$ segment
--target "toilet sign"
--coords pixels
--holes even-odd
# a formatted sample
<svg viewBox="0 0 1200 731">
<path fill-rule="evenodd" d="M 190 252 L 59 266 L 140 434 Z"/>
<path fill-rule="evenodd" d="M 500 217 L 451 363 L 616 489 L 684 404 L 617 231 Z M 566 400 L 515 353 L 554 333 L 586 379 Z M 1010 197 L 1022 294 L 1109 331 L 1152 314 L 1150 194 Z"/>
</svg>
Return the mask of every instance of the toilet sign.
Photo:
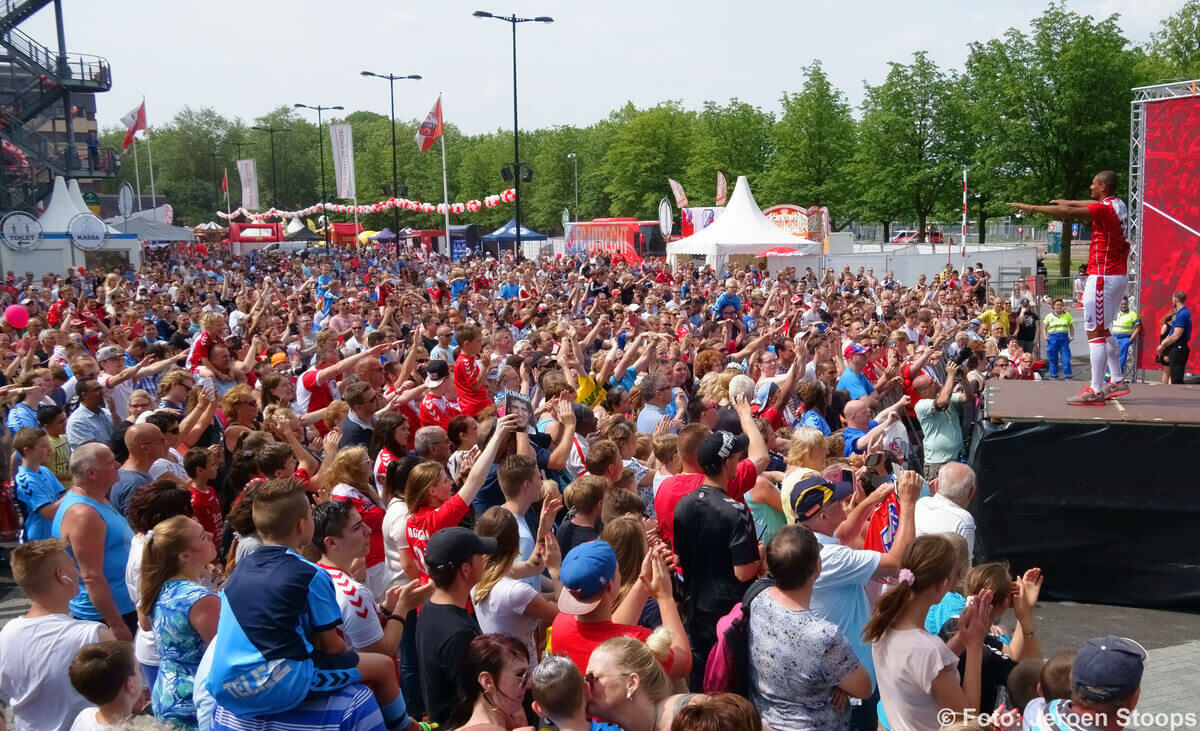
<svg viewBox="0 0 1200 731">
<path fill-rule="evenodd" d="M 24 252 L 32 251 L 40 247 L 43 241 L 43 228 L 36 218 L 26 212 L 15 211 L 6 215 L 0 222 L 0 237 L 5 245 L 13 251 Z"/>
</svg>

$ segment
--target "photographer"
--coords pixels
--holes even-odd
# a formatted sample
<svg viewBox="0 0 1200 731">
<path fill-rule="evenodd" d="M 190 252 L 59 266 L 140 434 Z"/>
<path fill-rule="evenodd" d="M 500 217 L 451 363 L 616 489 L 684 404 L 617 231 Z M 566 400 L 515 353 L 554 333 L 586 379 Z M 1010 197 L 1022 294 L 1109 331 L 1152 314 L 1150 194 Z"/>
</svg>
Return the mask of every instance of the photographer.
<svg viewBox="0 0 1200 731">
<path fill-rule="evenodd" d="M 974 385 L 970 380 L 961 377 L 963 392 L 955 392 L 956 384 L 962 375 L 962 367 L 958 362 L 952 361 L 946 364 L 946 378 L 940 389 L 932 378 L 923 374 L 914 380 L 913 388 L 919 396 L 915 409 L 924 437 L 922 442 L 925 456 L 924 474 L 927 480 L 935 479 L 941 466 L 949 462 L 957 461 L 963 445 L 962 421 L 961 414 L 963 406 L 973 395 Z"/>
<path fill-rule="evenodd" d="M 1189 355 L 1192 324 L 1190 312 L 1186 305 L 1186 292 L 1177 290 L 1173 296 L 1174 310 L 1164 317 L 1160 331 L 1160 343 L 1157 348 L 1156 363 L 1168 366 L 1166 383 L 1175 384 L 1182 384 Z"/>
</svg>

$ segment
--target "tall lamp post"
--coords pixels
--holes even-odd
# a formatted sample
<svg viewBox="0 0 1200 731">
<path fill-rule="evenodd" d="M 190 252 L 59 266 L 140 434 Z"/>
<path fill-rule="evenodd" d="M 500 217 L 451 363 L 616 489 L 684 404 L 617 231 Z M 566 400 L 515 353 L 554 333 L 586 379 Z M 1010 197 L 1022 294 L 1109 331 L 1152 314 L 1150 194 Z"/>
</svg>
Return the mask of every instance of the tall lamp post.
<svg viewBox="0 0 1200 731">
<path fill-rule="evenodd" d="M 360 75 L 366 77 L 374 77 L 389 80 L 392 139 L 392 185 L 391 196 L 399 196 L 397 152 L 394 89 L 394 81 L 399 80 L 422 80 L 422 75 L 410 75 L 380 74 L 369 71 L 361 71 Z M 396 251 L 399 252 L 399 209 L 393 206 L 393 232 L 396 236 Z"/>
<path fill-rule="evenodd" d="M 322 111 L 340 111 L 345 108 L 341 106 L 308 105 L 300 103 L 296 103 L 293 108 L 303 108 L 317 111 L 318 120 L 318 134 L 317 138 L 320 161 L 321 191 L 321 199 L 323 215 L 326 223 L 323 227 L 323 233 L 327 258 L 330 254 L 329 225 L 328 212 L 323 209 L 327 202 L 325 173 L 323 151 L 324 150 Z"/>
<path fill-rule="evenodd" d="M 276 208 L 279 204 L 277 178 L 277 170 L 275 158 L 275 152 L 274 135 L 277 133 L 286 133 L 291 131 L 290 128 L 279 128 L 268 126 L 253 126 L 251 129 L 268 133 L 270 138 L 270 148 L 273 184 L 273 195 L 272 206 Z"/>
<path fill-rule="evenodd" d="M 578 176 L 578 161 L 577 154 L 572 152 L 567 155 L 568 159 L 572 160 L 574 171 L 574 182 L 575 214 L 576 220 L 579 220 L 579 199 Z"/>
<path fill-rule="evenodd" d="M 474 11 L 473 16 L 480 18 L 492 18 L 510 23 L 512 27 L 513 77 L 514 152 L 513 171 L 514 187 L 515 196 L 514 200 L 515 210 L 514 220 L 515 224 L 515 234 L 514 253 L 519 252 L 521 245 L 521 216 L 520 183 L 522 172 L 519 157 L 519 149 L 517 91 L 516 30 L 517 24 L 529 22 L 552 23 L 553 19 L 547 16 L 540 16 L 533 18 L 522 18 L 513 14 L 509 16 L 499 16 L 486 11 Z"/>
</svg>

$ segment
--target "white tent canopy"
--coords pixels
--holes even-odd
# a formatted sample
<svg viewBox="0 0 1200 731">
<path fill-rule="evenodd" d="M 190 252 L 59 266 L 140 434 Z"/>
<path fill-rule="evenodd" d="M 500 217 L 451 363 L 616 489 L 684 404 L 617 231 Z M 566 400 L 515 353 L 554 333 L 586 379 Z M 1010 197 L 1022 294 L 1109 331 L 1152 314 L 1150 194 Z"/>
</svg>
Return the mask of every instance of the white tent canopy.
<svg viewBox="0 0 1200 731">
<path fill-rule="evenodd" d="M 745 176 L 739 176 L 728 204 L 713 223 L 692 236 L 667 244 L 667 254 L 668 258 L 683 255 L 704 255 L 709 265 L 718 266 L 727 256 L 741 254 L 756 255 L 774 247 L 785 246 L 797 249 L 799 255 L 821 253 L 821 245 L 781 229 L 771 222 L 761 211 L 754 199 Z"/>
</svg>

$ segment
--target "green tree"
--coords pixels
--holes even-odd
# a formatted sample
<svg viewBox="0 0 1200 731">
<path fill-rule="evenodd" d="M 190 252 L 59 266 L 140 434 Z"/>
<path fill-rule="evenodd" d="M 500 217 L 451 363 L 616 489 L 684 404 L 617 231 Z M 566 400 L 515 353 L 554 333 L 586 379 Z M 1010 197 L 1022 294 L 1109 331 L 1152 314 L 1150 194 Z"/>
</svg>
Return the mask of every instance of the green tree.
<svg viewBox="0 0 1200 731">
<path fill-rule="evenodd" d="M 1150 70 L 1151 75 L 1143 82 L 1152 83 L 1169 79 L 1191 79 L 1200 78 L 1200 0 L 1188 0 L 1181 9 L 1161 22 L 1159 31 L 1153 34 L 1146 49 L 1147 63 L 1143 68 Z"/>
<path fill-rule="evenodd" d="M 602 171 L 607 180 L 604 190 L 609 195 L 611 215 L 654 218 L 660 198 L 671 195 L 667 178 L 678 178 L 685 169 L 690 151 L 696 114 L 683 109 L 677 102 L 665 102 L 654 107 L 634 112 L 624 124 L 619 124 L 602 162 Z"/>
<path fill-rule="evenodd" d="M 804 69 L 805 81 L 800 92 L 782 94 L 783 115 L 770 131 L 774 153 L 760 187 L 761 202 L 794 203 L 804 206 L 820 205 L 828 207 L 838 229 L 842 227 L 854 216 L 848 170 L 855 151 L 856 125 L 844 94 L 831 84 L 818 60 Z"/>
<path fill-rule="evenodd" d="M 717 171 L 724 172 L 731 186 L 739 175 L 746 175 L 752 186 L 765 169 L 770 149 L 770 132 L 774 117 L 759 108 L 734 98 L 724 107 L 708 100 L 697 116 L 693 126 L 692 143 L 682 181 L 687 189 L 695 191 L 690 197 L 696 203 L 715 201 Z"/>
</svg>

